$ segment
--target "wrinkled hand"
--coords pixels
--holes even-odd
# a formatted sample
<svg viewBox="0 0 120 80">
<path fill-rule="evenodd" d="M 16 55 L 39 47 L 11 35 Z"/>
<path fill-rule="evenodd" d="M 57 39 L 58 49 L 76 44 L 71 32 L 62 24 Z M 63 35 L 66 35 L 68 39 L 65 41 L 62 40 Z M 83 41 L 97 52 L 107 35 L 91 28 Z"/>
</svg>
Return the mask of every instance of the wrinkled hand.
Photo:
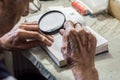
<svg viewBox="0 0 120 80">
<path fill-rule="evenodd" d="M 94 58 L 96 50 L 96 38 L 89 32 L 84 29 L 79 23 L 75 24 L 74 25 L 71 21 L 67 21 L 64 25 L 64 27 L 65 29 L 60 31 L 63 37 L 63 44 L 61 50 L 66 61 L 67 61 L 68 65 L 73 67 L 76 66 L 85 67 L 83 68 L 93 67 L 94 65 Z"/>
<path fill-rule="evenodd" d="M 43 34 L 38 28 L 38 27 L 37 23 L 33 22 L 35 23 L 25 23 L 18 26 L 16 26 L 9 32 L 0 38 L 2 46 L 3 49 L 10 50 L 26 49 L 28 49 L 39 45 L 42 46 L 51 46 L 53 42 L 53 37 L 48 35 Z"/>
</svg>

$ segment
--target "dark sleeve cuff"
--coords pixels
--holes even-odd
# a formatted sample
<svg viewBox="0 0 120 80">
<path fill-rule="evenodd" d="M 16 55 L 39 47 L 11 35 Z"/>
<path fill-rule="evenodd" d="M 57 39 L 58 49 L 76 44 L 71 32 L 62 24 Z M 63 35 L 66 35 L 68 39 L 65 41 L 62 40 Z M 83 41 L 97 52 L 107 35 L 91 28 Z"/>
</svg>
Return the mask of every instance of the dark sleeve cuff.
<svg viewBox="0 0 120 80">
<path fill-rule="evenodd" d="M 0 62 L 0 80 L 1 80 L 8 77 L 8 76 L 12 76 L 11 75 L 7 70 L 3 64 L 1 60 Z"/>
</svg>

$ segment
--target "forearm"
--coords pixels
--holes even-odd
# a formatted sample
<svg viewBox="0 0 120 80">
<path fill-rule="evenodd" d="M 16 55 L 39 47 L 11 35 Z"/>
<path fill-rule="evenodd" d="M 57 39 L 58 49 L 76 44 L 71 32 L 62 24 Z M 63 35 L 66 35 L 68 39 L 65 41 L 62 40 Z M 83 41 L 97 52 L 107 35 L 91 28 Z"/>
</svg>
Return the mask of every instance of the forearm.
<svg viewBox="0 0 120 80">
<path fill-rule="evenodd" d="M 76 66 L 72 68 L 72 71 L 74 75 L 75 79 L 76 80 L 99 80 L 98 77 L 98 73 L 96 69 L 94 68 L 88 68 L 90 69 L 81 68 L 80 66 Z"/>
</svg>

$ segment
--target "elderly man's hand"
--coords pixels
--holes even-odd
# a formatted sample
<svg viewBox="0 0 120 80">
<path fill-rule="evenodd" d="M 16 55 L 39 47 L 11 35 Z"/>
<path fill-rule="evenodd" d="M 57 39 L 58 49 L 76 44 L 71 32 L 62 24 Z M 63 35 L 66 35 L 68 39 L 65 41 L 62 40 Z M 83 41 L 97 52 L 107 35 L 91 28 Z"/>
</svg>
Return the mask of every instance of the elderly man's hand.
<svg viewBox="0 0 120 80">
<path fill-rule="evenodd" d="M 98 80 L 97 72 L 95 68 L 94 61 L 95 54 L 96 50 L 96 39 L 91 33 L 87 31 L 82 27 L 81 26 L 79 23 L 75 24 L 74 25 L 71 21 L 67 21 L 64 26 L 65 29 L 60 31 L 63 37 L 63 43 L 62 48 L 61 50 L 65 59 L 69 66 L 71 66 L 73 72 L 75 76 L 76 80 Z M 92 76 L 94 77 L 90 78 L 92 74 Z"/>
<path fill-rule="evenodd" d="M 37 23 L 33 22 L 35 23 L 25 23 L 18 26 L 16 26 L 9 32 L 0 38 L 1 45 L 3 49 L 9 50 L 28 49 L 33 47 L 41 45 L 39 46 L 51 46 L 53 42 L 53 37 L 48 35 L 43 34 L 38 28 L 38 27 Z"/>
</svg>

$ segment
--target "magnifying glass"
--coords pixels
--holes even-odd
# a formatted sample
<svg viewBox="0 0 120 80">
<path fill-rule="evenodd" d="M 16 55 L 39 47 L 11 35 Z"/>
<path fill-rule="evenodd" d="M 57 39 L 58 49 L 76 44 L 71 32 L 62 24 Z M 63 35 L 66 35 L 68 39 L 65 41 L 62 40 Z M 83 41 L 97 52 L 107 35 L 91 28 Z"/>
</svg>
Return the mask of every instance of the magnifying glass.
<svg viewBox="0 0 120 80">
<path fill-rule="evenodd" d="M 65 16 L 62 12 L 55 10 L 51 11 L 46 12 L 48 13 L 43 14 L 41 18 L 40 18 L 38 23 L 39 27 L 39 28 L 43 33 L 51 35 L 52 34 L 58 33 L 61 28 L 63 28 L 63 26 L 66 20 Z"/>
</svg>

